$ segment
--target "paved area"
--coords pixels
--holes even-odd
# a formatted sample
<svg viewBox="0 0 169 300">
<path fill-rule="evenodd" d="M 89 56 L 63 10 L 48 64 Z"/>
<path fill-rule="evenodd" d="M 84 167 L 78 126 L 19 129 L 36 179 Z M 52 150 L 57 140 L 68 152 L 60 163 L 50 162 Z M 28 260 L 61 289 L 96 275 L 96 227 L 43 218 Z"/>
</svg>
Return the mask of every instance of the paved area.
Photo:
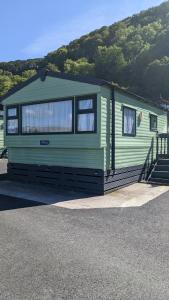
<svg viewBox="0 0 169 300">
<path fill-rule="evenodd" d="M 119 207 L 134 207 L 141 206 L 168 191 L 169 191 L 169 186 L 164 186 L 152 185 L 141 183 L 134 184 L 104 196 L 91 196 L 84 194 L 72 192 L 59 192 L 58 190 L 47 185 L 37 185 L 27 184 L 16 182 L 7 181 L 3 180 L 4 181 L 0 181 L 0 194 L 14 197 L 28 199 L 26 200 L 40 201 L 46 204 L 52 204 L 58 207 L 61 207 L 69 209 L 87 209 Z"/>
<path fill-rule="evenodd" d="M 156 199 L 140 207 L 106 208 L 83 210 L 72 210 L 49 205 L 4 196 L 0 196 L 0 299 L 19 300 L 35 299 L 40 300 L 60 299 L 69 300 L 95 300 L 165 300 L 169 298 L 169 191 Z"/>
</svg>

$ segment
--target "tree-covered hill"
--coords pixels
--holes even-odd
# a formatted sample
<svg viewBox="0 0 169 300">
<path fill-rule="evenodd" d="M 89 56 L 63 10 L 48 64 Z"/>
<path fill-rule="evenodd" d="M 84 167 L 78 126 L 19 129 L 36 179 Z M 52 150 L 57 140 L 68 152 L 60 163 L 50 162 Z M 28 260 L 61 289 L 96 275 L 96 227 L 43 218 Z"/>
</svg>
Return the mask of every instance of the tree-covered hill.
<svg viewBox="0 0 169 300">
<path fill-rule="evenodd" d="M 50 53 L 42 59 L 36 59 L 24 61 L 18 61 L 6 63 L 0 63 L 0 95 L 4 94 L 9 88 L 18 83 L 25 80 L 34 74 L 38 68 L 45 67 L 53 71 L 93 76 L 105 79 L 109 81 L 118 83 L 120 85 L 129 89 L 134 92 L 143 96 L 151 98 L 155 100 L 161 97 L 169 100 L 169 0 L 158 6 L 145 11 L 109 26 L 105 26 L 71 42 L 70 44 L 62 47 Z"/>
</svg>

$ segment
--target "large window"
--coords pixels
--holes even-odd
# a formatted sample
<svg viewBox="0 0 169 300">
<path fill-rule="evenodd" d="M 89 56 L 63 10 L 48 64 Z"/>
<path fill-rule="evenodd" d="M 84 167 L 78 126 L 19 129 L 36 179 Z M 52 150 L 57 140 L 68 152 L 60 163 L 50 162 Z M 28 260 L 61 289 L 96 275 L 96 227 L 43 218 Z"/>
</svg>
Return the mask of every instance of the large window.
<svg viewBox="0 0 169 300">
<path fill-rule="evenodd" d="M 150 131 L 157 131 L 157 116 L 152 114 L 150 114 Z"/>
<path fill-rule="evenodd" d="M 89 133 L 96 132 L 96 97 L 85 97 L 81 98 L 77 98 L 76 101 L 76 132 L 81 133 Z"/>
<path fill-rule="evenodd" d="M 27 105 L 23 105 L 22 108 L 22 133 L 25 134 L 51 133 L 68 133 L 73 131 L 72 120 L 72 100 L 63 100 L 61 101 L 52 102 L 44 103 Z"/>
<path fill-rule="evenodd" d="M 127 107 L 124 106 L 123 109 L 123 135 L 131 136 L 135 136 L 136 134 L 136 110 L 131 108 Z"/>
<path fill-rule="evenodd" d="M 10 135 L 18 134 L 18 107 L 16 106 L 14 107 L 10 107 L 8 108 L 7 106 L 7 112 L 6 116 L 7 122 L 7 134 L 12 134 Z"/>
</svg>

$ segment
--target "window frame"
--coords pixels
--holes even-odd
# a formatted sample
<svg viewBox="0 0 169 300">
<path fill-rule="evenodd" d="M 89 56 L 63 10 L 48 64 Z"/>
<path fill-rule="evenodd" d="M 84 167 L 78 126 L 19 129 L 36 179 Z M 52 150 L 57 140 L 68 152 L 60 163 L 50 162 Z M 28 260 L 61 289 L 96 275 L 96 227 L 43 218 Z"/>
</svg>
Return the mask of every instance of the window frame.
<svg viewBox="0 0 169 300">
<path fill-rule="evenodd" d="M 24 136 L 33 135 L 58 135 L 63 134 L 61 135 L 69 134 L 73 134 L 74 132 L 74 99 L 71 95 L 71 97 L 69 97 L 57 99 L 48 100 L 40 101 L 25 103 L 20 105 L 20 134 Z M 23 132 L 22 127 L 22 107 L 27 106 L 29 106 L 39 104 L 44 104 L 58 102 L 63 102 L 66 101 L 71 101 L 72 103 L 72 126 L 71 131 L 63 132 L 41 132 L 27 133 Z"/>
<path fill-rule="evenodd" d="M 150 112 L 149 117 L 149 127 L 151 132 L 157 132 L 158 130 L 158 116 L 154 114 L 151 114 Z M 151 124 L 151 118 L 154 117 L 156 118 L 156 122 L 157 126 L 156 129 L 152 129 Z"/>
<path fill-rule="evenodd" d="M 78 134 L 90 134 L 97 133 L 97 95 L 87 95 L 85 96 L 81 96 L 75 97 L 75 108 L 76 106 L 75 113 L 75 133 Z M 84 114 L 90 114 L 90 113 L 94 114 L 94 130 L 92 131 L 79 131 L 78 128 L 78 116 Z M 80 109 L 79 106 L 79 102 L 82 100 L 90 100 L 88 99 L 93 100 L 93 108 L 87 109 Z"/>
<path fill-rule="evenodd" d="M 20 130 L 20 126 L 19 111 L 19 105 L 9 105 L 7 106 L 6 107 L 6 115 L 5 113 L 6 117 L 6 135 L 8 136 L 12 136 L 19 135 Z M 18 122 L 18 128 L 16 133 L 9 133 L 8 130 L 8 121 L 10 120 L 17 120 Z M 16 116 L 8 116 L 8 111 L 9 109 L 13 109 L 14 107 L 16 110 Z"/>
<path fill-rule="evenodd" d="M 132 137 L 136 137 L 137 131 L 137 125 L 136 121 L 137 119 L 137 110 L 131 107 L 123 105 L 122 110 L 122 135 L 125 136 Z M 134 133 L 125 133 L 124 130 L 124 115 L 125 109 L 129 109 L 133 111 L 134 111 L 135 115 L 135 124 Z"/>
</svg>

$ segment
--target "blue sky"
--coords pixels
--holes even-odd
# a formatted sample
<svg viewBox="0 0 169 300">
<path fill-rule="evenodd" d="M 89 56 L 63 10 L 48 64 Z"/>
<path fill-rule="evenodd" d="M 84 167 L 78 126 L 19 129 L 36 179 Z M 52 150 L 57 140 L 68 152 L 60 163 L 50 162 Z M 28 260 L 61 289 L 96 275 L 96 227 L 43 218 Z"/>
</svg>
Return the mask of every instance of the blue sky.
<svg viewBox="0 0 169 300">
<path fill-rule="evenodd" d="M 68 43 L 72 40 L 79 37 L 84 34 L 96 29 L 104 25 L 109 25 L 117 21 L 147 8 L 158 5 L 164 1 L 158 0 L 87 0 L 83 1 L 73 0 L 66 1 L 48 0 L 6 0 L 4 1 L 0 1 L 0 9 L 1 13 L 0 22 L 0 35 L 1 39 L 0 56 L 0 61 L 6 61 L 39 57 L 42 57 L 51 51 L 56 49 L 60 46 Z"/>
</svg>

